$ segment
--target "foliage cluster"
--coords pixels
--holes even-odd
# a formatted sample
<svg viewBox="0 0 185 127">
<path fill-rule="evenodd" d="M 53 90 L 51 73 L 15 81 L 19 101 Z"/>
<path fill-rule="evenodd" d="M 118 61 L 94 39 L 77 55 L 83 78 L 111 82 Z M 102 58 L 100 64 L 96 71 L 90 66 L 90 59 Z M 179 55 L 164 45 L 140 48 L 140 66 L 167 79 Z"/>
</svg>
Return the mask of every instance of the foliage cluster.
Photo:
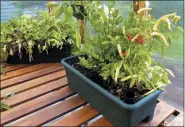
<svg viewBox="0 0 185 127">
<path fill-rule="evenodd" d="M 152 57 L 153 54 L 160 51 L 163 58 L 164 54 L 165 46 L 167 47 L 171 45 L 171 39 L 180 33 L 172 31 L 181 31 L 182 33 L 182 28 L 175 25 L 181 18 L 175 14 L 177 13 L 168 14 L 163 16 L 158 20 L 154 18 L 150 15 L 146 16 L 141 16 L 141 12 L 153 10 L 150 8 L 142 8 L 135 13 L 131 7 L 130 13 L 128 18 L 123 20 L 120 14 L 120 9 L 114 8 L 115 2 L 113 1 L 109 1 L 107 6 L 102 7 L 101 2 L 97 1 L 93 1 L 89 5 L 94 7 L 89 8 L 89 13 L 87 13 L 87 17 L 96 32 L 96 35 L 90 38 L 86 44 L 80 45 L 78 54 L 84 54 L 88 56 L 88 58 L 81 57 L 80 60 L 81 65 L 87 68 L 97 72 L 103 77 L 103 79 L 109 82 L 113 82 L 119 85 L 124 85 L 129 83 L 130 87 L 136 86 L 139 89 L 145 88 L 150 89 L 154 91 L 160 88 L 161 89 L 170 83 L 168 76 L 169 74 L 174 76 L 172 72 L 168 69 L 163 67 L 162 63 L 157 63 Z"/>
<path fill-rule="evenodd" d="M 63 44 L 68 43 L 72 44 L 73 42 L 74 44 L 74 37 L 76 30 L 77 26 L 76 21 L 72 20 L 72 16 L 70 17 L 69 13 L 71 13 L 66 8 L 66 17 L 62 18 L 63 19 L 58 20 L 54 17 L 50 16 L 48 12 L 43 11 L 38 15 L 34 17 L 27 15 L 26 14 L 20 17 L 14 18 L 5 23 L 1 23 L 1 54 L 5 57 L 7 57 L 9 52 L 9 55 L 13 55 L 17 50 L 19 53 L 20 58 L 22 57 L 21 48 L 25 48 L 29 54 L 30 58 L 30 62 L 33 58 L 32 59 L 33 47 L 37 47 L 40 52 L 45 51 L 52 47 L 62 48 Z"/>
</svg>

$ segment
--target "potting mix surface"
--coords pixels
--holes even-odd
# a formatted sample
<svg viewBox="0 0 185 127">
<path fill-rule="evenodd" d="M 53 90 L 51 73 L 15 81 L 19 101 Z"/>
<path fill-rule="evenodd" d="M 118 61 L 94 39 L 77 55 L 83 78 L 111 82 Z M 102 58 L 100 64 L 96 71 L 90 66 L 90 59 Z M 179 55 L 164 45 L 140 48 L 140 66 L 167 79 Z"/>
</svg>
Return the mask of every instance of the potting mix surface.
<svg viewBox="0 0 185 127">
<path fill-rule="evenodd" d="M 133 104 L 137 102 L 141 99 L 143 98 L 145 93 L 149 92 L 149 89 L 139 89 L 135 86 L 131 88 L 129 86 L 129 82 L 125 82 L 124 84 L 115 84 L 111 79 L 106 81 L 96 72 L 86 68 L 80 65 L 80 63 L 76 63 L 76 64 L 71 65 L 81 73 L 103 88 L 112 94 L 118 97 L 125 102 L 129 104 Z"/>
</svg>

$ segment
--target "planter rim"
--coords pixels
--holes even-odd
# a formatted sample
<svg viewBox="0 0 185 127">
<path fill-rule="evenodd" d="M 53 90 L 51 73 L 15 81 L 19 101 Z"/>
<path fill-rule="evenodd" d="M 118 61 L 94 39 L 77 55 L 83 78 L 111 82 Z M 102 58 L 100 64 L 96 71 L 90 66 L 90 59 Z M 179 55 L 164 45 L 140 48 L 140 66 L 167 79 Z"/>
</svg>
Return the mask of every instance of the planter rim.
<svg viewBox="0 0 185 127">
<path fill-rule="evenodd" d="M 89 82 L 89 85 L 111 100 L 122 107 L 128 110 L 134 110 L 140 107 L 146 103 L 152 98 L 153 98 L 163 92 L 161 91 L 163 90 L 157 90 L 154 92 L 148 95 L 140 100 L 134 104 L 128 104 L 121 100 L 117 97 L 114 95 L 113 95 L 106 90 L 101 87 L 96 83 L 91 80 L 85 76 L 77 70 L 71 66 L 67 63 L 64 61 L 80 56 L 78 55 L 74 55 L 76 56 L 71 56 L 63 59 L 61 60 L 61 64 L 62 64 L 67 68 L 69 69 L 74 73 L 80 76 L 84 81 Z"/>
</svg>

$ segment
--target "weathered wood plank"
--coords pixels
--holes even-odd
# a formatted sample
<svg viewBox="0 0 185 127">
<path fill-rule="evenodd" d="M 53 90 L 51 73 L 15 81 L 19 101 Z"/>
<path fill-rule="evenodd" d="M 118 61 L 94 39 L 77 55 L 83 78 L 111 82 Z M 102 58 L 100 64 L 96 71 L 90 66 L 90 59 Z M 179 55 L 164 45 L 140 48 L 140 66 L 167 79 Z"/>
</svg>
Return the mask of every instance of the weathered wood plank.
<svg viewBox="0 0 185 127">
<path fill-rule="evenodd" d="M 47 126 L 79 126 L 85 123 L 95 117 L 100 113 L 89 105 L 87 105 L 82 108 L 74 112 L 73 112 L 69 115 Z"/>
<path fill-rule="evenodd" d="M 15 64 L 17 65 L 12 65 L 4 67 L 4 69 L 6 73 L 9 72 L 17 70 L 23 68 L 34 65 L 32 64 Z"/>
<path fill-rule="evenodd" d="M 86 102 L 79 96 L 75 96 L 71 98 L 63 101 L 54 105 L 47 107 L 27 117 L 26 117 L 23 119 L 16 121 L 15 122 L 8 125 L 9 126 L 40 126 L 60 116 L 74 109 L 79 107 L 80 106 L 85 104 Z"/>
<path fill-rule="evenodd" d="M 153 117 L 152 121 L 146 123 L 144 122 L 140 123 L 139 126 L 158 126 L 169 116 L 173 113 L 175 112 L 175 108 L 162 101 L 161 101 L 157 104 L 154 114 L 154 119 Z"/>
<path fill-rule="evenodd" d="M 183 113 L 181 113 L 169 123 L 168 122 L 167 126 L 182 126 L 183 127 L 184 126 L 183 119 Z"/>
<path fill-rule="evenodd" d="M 49 67 L 39 70 L 26 74 L 19 76 L 14 77 L 10 79 L 2 81 L 1 84 L 0 88 L 2 89 L 8 87 L 12 86 L 12 85 L 24 82 L 38 77 L 43 76 L 47 74 L 49 74 L 56 71 L 63 69 L 63 66 L 62 66 L 58 64 L 54 65 L 50 67 Z"/>
<path fill-rule="evenodd" d="M 58 80 L 47 83 L 44 85 L 39 86 L 34 88 L 18 94 L 14 96 L 8 98 L 4 100 L 1 101 L 3 102 L 10 106 L 11 107 L 25 102 L 39 96 L 43 95 L 52 91 L 60 88 L 66 85 L 67 85 L 67 79 L 68 78 L 64 77 L 60 79 L 58 79 Z"/>
<path fill-rule="evenodd" d="M 35 65 L 20 69 L 15 71 L 5 73 L 7 74 L 5 75 L 1 75 L 1 81 L 6 80 L 12 78 L 16 76 L 18 76 L 29 73 L 35 71 L 39 70 L 40 69 L 46 68 L 57 64 L 55 63 L 46 63 L 42 64 L 39 64 Z"/>
<path fill-rule="evenodd" d="M 110 127 L 114 126 L 107 120 L 103 117 L 102 117 L 97 120 L 88 125 L 89 126 L 93 126 L 91 127 L 95 126 L 93 127 L 100 126 L 104 126 L 108 127 L 112 126 Z"/>
<path fill-rule="evenodd" d="M 11 110 L 4 111 L 6 112 L 1 113 L 1 120 L 0 120 L 2 125 L 6 124 L 7 123 L 22 117 L 42 108 L 58 101 L 68 96 L 73 94 L 74 93 L 68 86 L 66 87 L 65 87 L 59 90 L 57 90 L 42 96 L 38 98 L 37 98 L 25 103 L 10 109 Z"/>
<path fill-rule="evenodd" d="M 14 93 L 16 94 L 30 89 L 44 84 L 45 82 L 45 84 L 53 80 L 55 80 L 62 77 L 66 75 L 65 70 L 62 70 L 55 72 L 51 74 L 46 75 L 32 80 L 19 84 L 15 86 L 14 86 L 1 90 L 1 97 L 3 97 L 9 93 L 13 92 Z"/>
</svg>

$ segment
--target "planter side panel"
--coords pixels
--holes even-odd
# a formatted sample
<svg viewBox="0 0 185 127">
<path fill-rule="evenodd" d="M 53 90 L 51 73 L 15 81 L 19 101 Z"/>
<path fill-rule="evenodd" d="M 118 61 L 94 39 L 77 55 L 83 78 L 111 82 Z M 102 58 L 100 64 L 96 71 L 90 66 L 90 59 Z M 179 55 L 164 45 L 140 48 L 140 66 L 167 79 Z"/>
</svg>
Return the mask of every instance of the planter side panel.
<svg viewBox="0 0 185 127">
<path fill-rule="evenodd" d="M 67 78 L 68 78 L 68 82 L 72 89 L 85 99 L 86 101 L 90 103 L 91 106 L 95 108 L 102 114 L 109 120 L 112 121 L 114 121 L 114 123 L 118 123 L 120 122 L 119 119 L 120 117 L 124 119 L 123 120 L 128 118 L 131 115 L 125 115 L 128 113 L 127 111 L 122 109 L 119 105 L 115 105 L 112 101 L 105 97 L 97 91 L 94 89 L 84 81 L 81 79 L 76 75 L 75 75 L 70 71 L 66 70 Z M 123 122 L 125 122 L 125 125 L 129 124 L 127 123 L 128 121 L 127 120 Z M 123 114 L 122 116 L 119 116 L 119 114 Z M 111 115 L 112 118 L 110 118 Z M 108 117 L 105 116 L 110 116 Z M 121 110 L 121 113 L 120 112 Z"/>
<path fill-rule="evenodd" d="M 17 50 L 12 57 L 10 54 L 7 59 L 7 63 L 12 64 L 20 64 L 37 63 L 47 63 L 60 62 L 61 60 L 62 59 L 68 57 L 70 54 L 70 45 L 68 44 L 64 44 L 62 49 L 56 48 L 57 47 L 50 48 L 48 49 L 48 53 L 45 51 L 44 50 L 41 54 L 39 51 L 37 47 L 35 47 L 33 48 L 33 52 L 32 57 L 33 55 L 33 59 L 30 63 L 29 59 L 29 55 L 28 52 L 24 49 L 22 49 L 22 57 L 21 59 Z"/>
</svg>

